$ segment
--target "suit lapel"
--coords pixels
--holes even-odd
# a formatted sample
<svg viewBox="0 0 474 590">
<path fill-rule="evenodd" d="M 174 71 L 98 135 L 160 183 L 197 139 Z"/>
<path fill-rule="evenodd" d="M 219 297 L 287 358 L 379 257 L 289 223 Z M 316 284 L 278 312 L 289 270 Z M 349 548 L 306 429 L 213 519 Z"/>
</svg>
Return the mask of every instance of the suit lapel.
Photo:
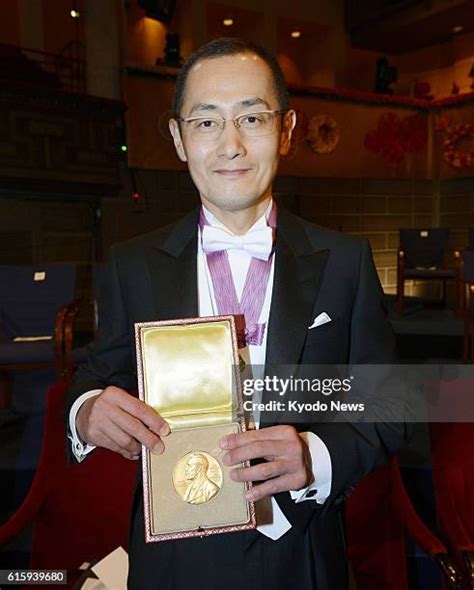
<svg viewBox="0 0 474 590">
<path fill-rule="evenodd" d="M 329 250 L 317 250 L 310 242 L 300 221 L 280 208 L 278 214 L 275 267 L 271 306 L 268 330 L 266 361 L 266 367 L 297 364 L 301 355 L 308 329 L 312 319 L 312 314 L 321 284 Z"/>
<path fill-rule="evenodd" d="M 148 262 L 153 295 L 153 300 L 157 319 L 164 320 L 198 316 L 197 267 L 197 240 L 198 210 L 196 209 L 172 226 L 169 232 L 155 241 L 149 251 Z"/>
</svg>

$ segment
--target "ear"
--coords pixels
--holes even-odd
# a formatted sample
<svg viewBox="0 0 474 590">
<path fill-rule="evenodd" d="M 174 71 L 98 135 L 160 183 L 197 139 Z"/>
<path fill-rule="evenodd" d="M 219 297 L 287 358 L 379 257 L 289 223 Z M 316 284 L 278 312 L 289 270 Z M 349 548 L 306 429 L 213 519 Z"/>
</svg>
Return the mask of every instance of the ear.
<svg viewBox="0 0 474 590">
<path fill-rule="evenodd" d="M 292 133 L 296 125 L 296 112 L 293 110 L 289 110 L 283 117 L 280 144 L 280 156 L 286 156 L 290 150 Z"/>
<path fill-rule="evenodd" d="M 169 129 L 172 136 L 174 144 L 177 154 L 181 161 L 186 162 L 187 159 L 182 139 L 179 125 L 176 119 L 173 118 L 169 120 Z"/>
</svg>

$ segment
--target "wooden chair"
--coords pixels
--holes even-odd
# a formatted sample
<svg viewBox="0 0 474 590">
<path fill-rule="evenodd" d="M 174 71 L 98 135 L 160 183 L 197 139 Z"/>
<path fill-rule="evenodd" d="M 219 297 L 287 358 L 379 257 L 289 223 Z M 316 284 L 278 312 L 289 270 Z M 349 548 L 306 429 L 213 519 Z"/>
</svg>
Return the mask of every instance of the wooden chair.
<svg viewBox="0 0 474 590">
<path fill-rule="evenodd" d="M 43 443 L 38 466 L 30 491 L 22 504 L 6 523 L 0 526 L 0 546 L 9 542 L 29 524 L 33 524 L 33 538 L 30 565 L 31 569 L 63 569 L 68 571 L 68 583 L 66 588 L 72 588 L 82 574 L 79 568 L 84 562 L 92 563 L 103 557 L 120 545 L 128 549 L 129 523 L 138 462 L 128 461 L 116 453 L 97 448 L 83 463 L 68 463 L 63 412 L 66 385 L 62 383 L 50 388 L 48 392 Z"/>
<path fill-rule="evenodd" d="M 93 318 L 93 334 L 96 335 L 99 325 L 102 306 L 108 304 L 107 299 L 107 293 L 103 293 L 106 286 L 106 282 L 105 278 L 108 271 L 107 265 L 103 263 L 96 263 L 91 267 L 92 299 L 88 301 L 77 301 L 69 307 L 64 323 L 64 378 L 66 382 L 70 382 L 72 378 L 75 368 L 79 365 L 87 361 L 87 346 L 75 346 L 75 325 L 77 317 L 80 311 L 88 308 Z"/>
<path fill-rule="evenodd" d="M 450 231 L 446 228 L 403 228 L 399 230 L 400 246 L 397 261 L 397 311 L 401 315 L 404 309 L 404 286 L 406 280 L 431 280 L 442 281 L 442 301 L 446 301 L 446 280 L 456 280 L 458 286 L 457 290 L 459 294 L 458 275 L 455 268 L 448 268 L 446 264 L 446 256 Z"/>
<path fill-rule="evenodd" d="M 474 364 L 474 272 L 474 250 L 463 250 L 460 255 L 461 265 L 460 271 L 461 283 L 461 297 L 462 313 L 464 320 L 464 335 L 463 358 L 466 361 L 470 359 Z"/>
<path fill-rule="evenodd" d="M 65 320 L 68 313 L 68 307 L 74 299 L 76 274 L 76 267 L 72 265 L 39 265 L 37 266 L 0 266 L 0 374 L 3 378 L 6 405 L 10 402 L 14 371 L 47 367 L 55 367 L 58 381 L 62 378 L 64 371 L 64 357 L 63 340 Z"/>
</svg>

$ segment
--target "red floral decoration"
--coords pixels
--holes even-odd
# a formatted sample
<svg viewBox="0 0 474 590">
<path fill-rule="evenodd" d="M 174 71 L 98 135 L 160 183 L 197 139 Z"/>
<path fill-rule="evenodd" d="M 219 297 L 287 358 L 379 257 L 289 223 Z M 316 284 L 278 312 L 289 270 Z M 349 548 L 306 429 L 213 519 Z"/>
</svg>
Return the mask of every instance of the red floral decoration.
<svg viewBox="0 0 474 590">
<path fill-rule="evenodd" d="M 446 124 L 444 128 L 441 126 L 440 130 L 445 131 L 447 134 L 443 147 L 443 157 L 453 168 L 470 168 L 474 167 L 474 149 L 468 150 L 460 150 L 455 148 L 460 140 L 474 140 L 474 124 L 470 123 L 464 123 L 462 124 L 452 125 Z"/>
<path fill-rule="evenodd" d="M 377 127 L 374 131 L 367 133 L 364 143 L 366 149 L 381 156 L 386 166 L 392 169 L 398 169 L 403 164 L 406 154 L 420 151 L 426 143 L 428 135 L 427 130 L 427 124 L 423 117 L 416 115 L 411 115 L 401 120 L 396 113 L 390 112 L 381 116 Z"/>
</svg>

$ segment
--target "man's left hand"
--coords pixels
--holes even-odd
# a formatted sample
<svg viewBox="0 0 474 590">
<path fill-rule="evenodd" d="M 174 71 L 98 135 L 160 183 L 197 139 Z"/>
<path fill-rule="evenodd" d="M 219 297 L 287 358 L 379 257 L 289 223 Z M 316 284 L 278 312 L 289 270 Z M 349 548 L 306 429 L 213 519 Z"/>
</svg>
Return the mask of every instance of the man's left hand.
<svg viewBox="0 0 474 590">
<path fill-rule="evenodd" d="M 280 425 L 257 430 L 251 430 L 235 434 L 228 435 L 220 441 L 220 447 L 228 451 L 223 458 L 224 464 L 229 466 L 241 464 L 245 461 L 255 459 L 263 459 L 266 461 L 250 467 L 240 467 L 231 471 L 231 478 L 235 481 L 263 481 L 247 492 L 246 498 L 253 501 L 285 491 L 301 489 L 308 486 L 312 478 L 312 463 L 309 449 L 294 427 L 287 425 Z"/>
</svg>

